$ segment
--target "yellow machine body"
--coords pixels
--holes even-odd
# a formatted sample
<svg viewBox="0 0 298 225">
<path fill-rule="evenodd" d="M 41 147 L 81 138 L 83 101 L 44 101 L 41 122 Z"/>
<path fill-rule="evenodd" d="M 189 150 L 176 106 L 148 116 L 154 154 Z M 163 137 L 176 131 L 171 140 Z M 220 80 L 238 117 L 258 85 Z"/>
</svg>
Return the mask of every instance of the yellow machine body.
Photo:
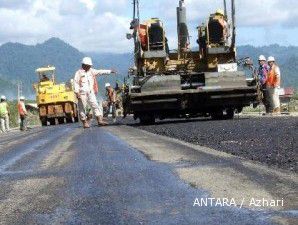
<svg viewBox="0 0 298 225">
<path fill-rule="evenodd" d="M 74 122 L 78 120 L 77 105 L 77 99 L 75 94 L 73 90 L 73 86 L 72 82 L 56 84 L 55 79 L 55 67 L 46 67 L 42 68 L 38 68 L 36 71 L 39 77 L 39 82 L 33 85 L 36 92 L 36 98 L 37 104 L 39 108 L 39 114 L 42 125 L 47 125 L 48 121 L 52 125 L 59 123 L 70 122 Z"/>
</svg>

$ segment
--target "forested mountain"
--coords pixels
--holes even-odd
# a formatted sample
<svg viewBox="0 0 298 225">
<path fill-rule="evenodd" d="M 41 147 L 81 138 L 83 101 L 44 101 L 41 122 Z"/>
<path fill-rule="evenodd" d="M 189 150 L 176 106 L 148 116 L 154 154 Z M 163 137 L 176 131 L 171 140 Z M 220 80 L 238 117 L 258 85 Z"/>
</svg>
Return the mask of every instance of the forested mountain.
<svg viewBox="0 0 298 225">
<path fill-rule="evenodd" d="M 2 75 L 2 79 L 8 80 L 14 83 L 18 80 L 21 80 L 23 83 L 23 89 L 26 94 L 33 93 L 32 87 L 32 83 L 38 79 L 34 72 L 37 67 L 45 66 L 50 65 L 55 65 L 57 69 L 57 76 L 58 80 L 65 80 L 71 77 L 75 70 L 79 65 L 79 63 L 84 54 L 62 41 L 56 38 L 52 38 L 42 44 L 38 44 L 34 46 L 29 46 L 16 43 L 9 43 L 5 44 L 0 47 L 0 74 Z"/>
<path fill-rule="evenodd" d="M 23 86 L 24 94 L 33 97 L 34 93 L 31 84 L 37 81 L 37 77 L 34 72 L 36 68 L 49 65 L 54 65 L 57 69 L 57 80 L 61 82 L 66 81 L 73 77 L 74 73 L 80 66 L 81 58 L 87 55 L 92 57 L 96 68 L 112 68 L 117 70 L 120 74 L 110 77 L 104 76 L 99 80 L 101 88 L 107 82 L 114 82 L 117 80 L 122 80 L 127 73 L 127 68 L 133 64 L 133 54 L 129 53 L 125 54 L 113 54 L 87 53 L 83 53 L 58 38 L 52 38 L 45 42 L 32 46 L 15 43 L 7 43 L 0 46 L 0 94 L 4 94 L 15 97 L 16 95 L 16 88 L 15 84 L 19 80 L 23 82 Z M 238 47 L 238 54 L 239 58 L 249 56 L 257 62 L 257 58 L 261 54 L 268 56 L 273 54 L 281 68 L 284 86 L 293 86 L 298 88 L 298 76 L 297 72 L 298 62 L 298 47 L 284 47 L 277 45 L 263 47 L 243 46 Z"/>
<path fill-rule="evenodd" d="M 273 45 L 261 47 L 255 47 L 248 45 L 244 46 L 240 46 L 238 49 L 238 54 L 239 58 L 248 56 L 255 60 L 253 61 L 257 66 L 257 61 L 258 57 L 262 54 L 266 56 L 266 57 L 270 56 L 274 56 L 277 62 L 281 69 L 282 77 L 282 86 L 289 86 L 294 87 L 298 89 L 298 47 L 294 46 L 285 47 L 277 45 Z"/>
</svg>

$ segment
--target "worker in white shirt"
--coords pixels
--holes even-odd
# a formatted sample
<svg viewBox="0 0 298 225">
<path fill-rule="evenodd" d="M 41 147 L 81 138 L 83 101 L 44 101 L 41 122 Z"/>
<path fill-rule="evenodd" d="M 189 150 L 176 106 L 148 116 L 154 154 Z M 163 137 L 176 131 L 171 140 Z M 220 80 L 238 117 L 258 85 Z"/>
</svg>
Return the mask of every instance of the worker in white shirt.
<svg viewBox="0 0 298 225">
<path fill-rule="evenodd" d="M 100 75 L 116 73 L 114 70 L 97 70 L 92 68 L 93 65 L 91 57 L 85 57 L 82 61 L 82 68 L 77 71 L 74 78 L 74 91 L 79 101 L 79 114 L 84 128 L 90 128 L 87 118 L 86 113 L 86 107 L 89 105 L 94 113 L 97 120 L 99 126 L 108 125 L 103 120 L 102 110 L 100 110 L 99 105 L 96 98 L 96 94 L 98 93 L 98 85 L 96 77 Z"/>
</svg>

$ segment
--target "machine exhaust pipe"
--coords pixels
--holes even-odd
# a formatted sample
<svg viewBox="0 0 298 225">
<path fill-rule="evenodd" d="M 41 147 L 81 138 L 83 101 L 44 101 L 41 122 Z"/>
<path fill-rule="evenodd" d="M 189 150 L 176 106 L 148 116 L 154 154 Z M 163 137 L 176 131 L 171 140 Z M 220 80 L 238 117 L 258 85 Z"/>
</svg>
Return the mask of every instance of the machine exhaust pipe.
<svg viewBox="0 0 298 225">
<path fill-rule="evenodd" d="M 226 0 L 223 0 L 224 6 L 224 12 L 226 18 L 227 16 L 227 7 Z"/>
<path fill-rule="evenodd" d="M 232 34 L 231 49 L 234 49 L 235 48 L 236 36 L 236 23 L 235 10 L 236 12 L 235 7 L 235 0 L 231 0 L 231 5 L 232 21 Z"/>
<path fill-rule="evenodd" d="M 186 9 L 184 0 L 180 0 L 179 3 L 179 7 L 177 7 L 177 23 L 178 41 L 178 52 L 179 56 L 183 54 L 187 49 L 189 44 L 189 34 L 187 25 L 186 14 Z"/>
</svg>

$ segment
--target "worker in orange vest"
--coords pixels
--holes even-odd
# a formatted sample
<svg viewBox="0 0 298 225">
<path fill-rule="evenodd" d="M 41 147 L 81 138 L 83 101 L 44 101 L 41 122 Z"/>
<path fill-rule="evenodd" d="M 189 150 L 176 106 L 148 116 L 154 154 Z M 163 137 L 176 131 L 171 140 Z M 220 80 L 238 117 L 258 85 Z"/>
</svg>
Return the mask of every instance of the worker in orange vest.
<svg viewBox="0 0 298 225">
<path fill-rule="evenodd" d="M 77 71 L 74 78 L 74 91 L 77 97 L 79 102 L 78 107 L 79 105 L 79 110 L 80 118 L 83 124 L 83 128 L 90 128 L 87 118 L 87 114 L 86 109 L 88 105 L 89 105 L 94 113 L 97 120 L 99 126 L 107 125 L 107 123 L 103 121 L 102 111 L 99 107 L 96 96 L 98 92 L 98 86 L 97 82 L 96 77 L 100 75 L 116 73 L 114 70 L 97 70 L 92 68 L 93 63 L 91 57 L 85 57 L 82 61 L 82 68 Z"/>
<path fill-rule="evenodd" d="M 268 95 L 270 103 L 270 107 L 273 113 L 278 114 L 280 113 L 280 107 L 279 90 L 280 86 L 281 78 L 280 68 L 277 65 L 274 57 L 270 56 L 267 60 L 270 68 L 268 73 L 267 82 L 266 81 Z"/>
<path fill-rule="evenodd" d="M 20 130 L 22 131 L 26 131 L 27 129 L 27 111 L 25 105 L 25 97 L 23 96 L 21 96 L 18 103 L 18 111 L 20 118 Z"/>
</svg>

